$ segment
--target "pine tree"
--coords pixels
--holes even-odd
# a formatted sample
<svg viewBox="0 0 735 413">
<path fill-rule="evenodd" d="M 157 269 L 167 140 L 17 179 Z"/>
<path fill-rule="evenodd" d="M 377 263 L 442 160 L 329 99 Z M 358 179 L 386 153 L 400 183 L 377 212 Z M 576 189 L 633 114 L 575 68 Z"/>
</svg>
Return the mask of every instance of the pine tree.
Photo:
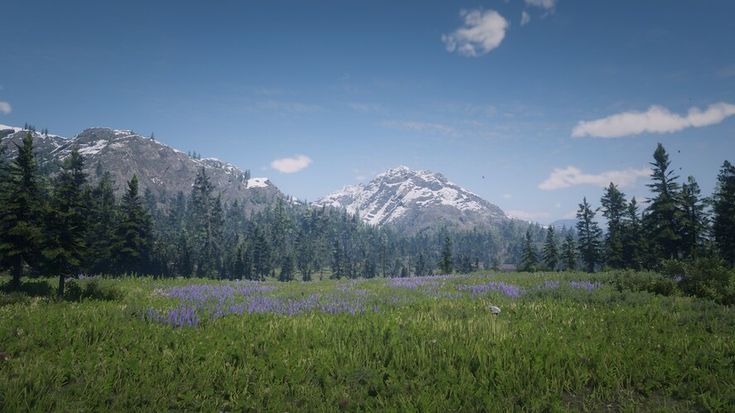
<svg viewBox="0 0 735 413">
<path fill-rule="evenodd" d="M 443 274 L 451 274 L 453 270 L 452 245 L 451 237 L 447 234 L 444 239 L 444 242 L 441 255 L 440 268 Z"/>
<path fill-rule="evenodd" d="M 186 277 L 192 277 L 194 270 L 191 247 L 190 247 L 188 234 L 185 229 L 179 236 L 177 244 L 177 254 L 176 271 L 178 275 Z"/>
<path fill-rule="evenodd" d="M 547 230 L 546 238 L 543 250 L 543 260 L 545 265 L 548 269 L 553 271 L 557 268 L 559 261 L 559 254 L 557 246 L 557 242 L 554 227 L 550 225 Z"/>
<path fill-rule="evenodd" d="M 679 253 L 681 240 L 679 224 L 679 211 L 677 207 L 677 200 L 680 188 L 676 182 L 678 178 L 670 168 L 669 158 L 663 146 L 659 143 L 654 153 L 654 162 L 652 162 L 652 183 L 647 185 L 650 189 L 653 196 L 647 210 L 646 218 L 644 225 L 648 236 L 651 240 L 655 249 L 654 253 L 658 259 L 677 258 Z"/>
<path fill-rule="evenodd" d="M 719 252 L 720 257 L 726 261 L 731 266 L 735 265 L 735 167 L 728 161 L 724 161 L 717 178 L 717 184 L 713 199 L 713 226 L 712 230 L 715 244 Z"/>
<path fill-rule="evenodd" d="M 294 268 L 294 262 L 293 257 L 289 254 L 287 254 L 282 257 L 281 263 L 281 267 L 279 277 L 279 281 L 285 282 L 294 280 L 293 272 Z"/>
<path fill-rule="evenodd" d="M 682 185 L 681 194 L 679 198 L 681 217 L 680 221 L 682 245 L 683 254 L 687 258 L 697 258 L 704 247 L 704 243 L 708 226 L 708 218 L 705 208 L 705 204 L 701 198 L 701 191 L 699 186 L 694 177 L 689 176 L 686 183 Z"/>
<path fill-rule="evenodd" d="M 578 234 L 579 244 L 578 248 L 580 256 L 584 262 L 588 272 L 594 272 L 595 267 L 601 262 L 601 240 L 602 232 L 595 220 L 595 211 L 592 210 L 590 205 L 584 197 L 583 203 L 579 204 L 579 208 L 577 212 L 577 222 L 576 226 Z"/>
<path fill-rule="evenodd" d="M 520 267 L 521 271 L 535 271 L 538 264 L 538 260 L 536 250 L 533 244 L 532 236 L 530 228 L 526 232 L 523 249 Z"/>
<path fill-rule="evenodd" d="M 27 133 L 20 146 L 16 145 L 18 152 L 16 158 L 11 162 L 7 179 L 3 186 L 2 197 L 0 204 L 0 258 L 4 267 L 9 267 L 12 275 L 11 284 L 12 289 L 20 287 L 24 266 L 33 264 L 37 262 L 39 247 L 42 239 L 41 218 L 42 207 L 41 190 L 37 173 L 37 166 L 33 151 L 33 139 L 31 133 Z"/>
<path fill-rule="evenodd" d="M 561 259 L 565 270 L 570 271 L 576 269 L 577 263 L 577 249 L 573 234 L 569 232 L 566 237 L 562 245 L 561 250 Z"/>
<path fill-rule="evenodd" d="M 86 253 L 86 245 L 85 238 L 87 229 L 86 220 L 86 209 L 84 193 L 87 178 L 84 172 L 84 160 L 75 148 L 64 162 L 61 171 L 56 179 L 53 197 L 48 208 L 42 253 L 48 269 L 59 275 L 58 296 L 63 298 L 66 277 L 73 275 L 79 271 Z"/>
<path fill-rule="evenodd" d="M 217 251 L 217 239 L 219 222 L 221 215 L 221 203 L 219 213 L 216 213 L 215 208 L 217 201 L 213 196 L 214 188 L 204 168 L 200 168 L 196 176 L 191 195 L 191 207 L 190 232 L 192 236 L 192 246 L 195 253 L 197 266 L 196 272 L 199 277 L 210 277 L 216 273 L 218 260 Z"/>
<path fill-rule="evenodd" d="M 626 212 L 627 204 L 624 193 L 621 192 L 615 184 L 611 182 L 605 190 L 601 199 L 602 211 L 602 215 L 607 219 L 608 225 L 608 230 L 605 239 L 605 261 L 607 265 L 613 268 L 622 268 L 624 265 L 623 250 L 624 248 L 623 243 L 624 233 L 623 218 Z"/>
<path fill-rule="evenodd" d="M 90 194 L 87 208 L 88 214 L 88 220 L 87 225 L 89 229 L 87 233 L 88 256 L 86 260 L 86 270 L 94 274 L 113 273 L 113 248 L 115 232 L 116 210 L 116 203 L 112 178 L 109 172 L 99 170 L 100 180 Z"/>
<path fill-rule="evenodd" d="M 623 222 L 623 268 L 639 269 L 642 268 L 642 258 L 645 254 L 646 246 L 643 239 L 641 221 L 638 210 L 638 205 L 635 197 L 633 197 L 627 206 Z"/>
<path fill-rule="evenodd" d="M 135 174 L 128 183 L 128 189 L 122 199 L 120 207 L 120 221 L 116 231 L 116 240 L 113 249 L 116 255 L 116 268 L 119 273 L 140 273 L 145 267 L 150 257 L 151 239 L 151 224 L 150 219 L 143 206 L 142 200 L 139 194 L 139 181 Z"/>
</svg>

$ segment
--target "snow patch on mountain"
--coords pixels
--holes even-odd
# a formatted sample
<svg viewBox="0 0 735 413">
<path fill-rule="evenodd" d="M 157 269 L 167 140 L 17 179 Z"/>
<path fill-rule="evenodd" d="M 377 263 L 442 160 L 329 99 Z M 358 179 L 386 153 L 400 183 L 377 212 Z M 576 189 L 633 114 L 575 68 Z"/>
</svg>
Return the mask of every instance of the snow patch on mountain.
<svg viewBox="0 0 735 413">
<path fill-rule="evenodd" d="M 443 220 L 462 223 L 475 222 L 488 222 L 507 218 L 504 212 L 496 206 L 484 200 L 477 195 L 453 183 L 440 174 L 425 170 L 416 171 L 404 166 L 398 166 L 378 175 L 373 180 L 366 184 L 348 186 L 323 198 L 314 204 L 341 208 L 345 208 L 348 213 L 357 214 L 366 222 L 373 225 L 381 225 L 409 220 L 425 225 L 431 224 L 427 220 Z"/>
</svg>

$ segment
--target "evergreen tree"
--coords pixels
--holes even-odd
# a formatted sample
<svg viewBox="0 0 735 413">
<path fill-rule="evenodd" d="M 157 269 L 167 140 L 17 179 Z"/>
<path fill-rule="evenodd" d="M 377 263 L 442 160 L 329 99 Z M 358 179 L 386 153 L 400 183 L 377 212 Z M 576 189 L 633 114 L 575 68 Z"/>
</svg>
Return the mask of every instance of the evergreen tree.
<svg viewBox="0 0 735 413">
<path fill-rule="evenodd" d="M 714 238 L 715 244 L 719 252 L 720 257 L 726 261 L 731 266 L 735 265 L 735 167 L 728 161 L 724 161 L 717 178 L 717 184 L 713 199 L 713 226 L 712 230 Z"/>
<path fill-rule="evenodd" d="M 3 183 L 2 199 L 0 199 L 0 257 L 3 266 L 11 269 L 11 287 L 19 288 L 25 265 L 31 265 L 37 261 L 39 248 L 42 238 L 41 219 L 42 205 L 41 194 L 36 162 L 33 152 L 33 139 L 31 133 L 27 133 L 20 146 L 16 145 L 18 152 L 16 158 L 11 162 L 8 174 L 7 181 Z"/>
<path fill-rule="evenodd" d="M 88 227 L 87 236 L 88 256 L 86 260 L 86 270 L 94 274 L 114 273 L 112 258 L 115 233 L 116 207 L 112 177 L 109 172 L 99 171 L 100 180 L 90 194 L 87 208 L 88 216 Z"/>
<path fill-rule="evenodd" d="M 547 230 L 546 239 L 544 244 L 543 253 L 543 260 L 545 265 L 548 269 L 553 271 L 557 268 L 559 261 L 559 254 L 557 246 L 557 242 L 554 227 L 550 225 Z"/>
<path fill-rule="evenodd" d="M 270 246 L 262 231 L 258 228 L 256 228 L 254 236 L 253 255 L 253 259 L 254 279 L 259 280 L 264 280 L 267 275 L 271 273 L 272 266 L 271 261 L 271 251 Z"/>
<path fill-rule="evenodd" d="M 624 265 L 623 251 L 624 247 L 624 232 L 623 219 L 627 209 L 627 203 L 625 199 L 625 194 L 621 192 L 615 184 L 611 182 L 605 190 L 601 199 L 602 211 L 602 215 L 607 219 L 608 225 L 608 230 L 605 239 L 605 261 L 607 265 L 613 268 L 622 268 Z"/>
<path fill-rule="evenodd" d="M 135 174 L 128 183 L 128 188 L 122 199 L 120 207 L 120 221 L 116 231 L 116 241 L 113 247 L 116 257 L 116 268 L 119 273 L 140 273 L 145 267 L 150 256 L 151 240 L 151 224 L 150 219 L 143 206 L 143 202 L 139 194 L 139 181 Z"/>
<path fill-rule="evenodd" d="M 590 205 L 584 197 L 583 203 L 579 204 L 579 208 L 577 212 L 577 222 L 576 227 L 579 240 L 579 244 L 578 248 L 580 256 L 584 262 L 588 272 L 594 272 L 595 267 L 601 262 L 601 240 L 602 232 L 595 220 L 595 211 L 592 210 Z"/>
<path fill-rule="evenodd" d="M 682 249 L 684 256 L 688 258 L 695 258 L 699 256 L 704 244 L 708 227 L 708 218 L 705 209 L 705 205 L 701 197 L 701 191 L 699 186 L 694 177 L 689 176 L 686 183 L 682 185 L 681 195 L 679 199 L 681 215 L 680 223 L 681 231 Z"/>
<path fill-rule="evenodd" d="M 523 251 L 521 260 L 520 269 L 523 271 L 535 271 L 538 264 L 538 260 L 536 250 L 533 241 L 532 236 L 530 228 L 526 233 L 524 241 Z"/>
<path fill-rule="evenodd" d="M 626 268 L 638 269 L 642 268 L 642 260 L 646 247 L 643 238 L 641 222 L 639 215 L 637 202 L 634 196 L 628 204 L 624 218 L 623 225 L 623 267 Z"/>
<path fill-rule="evenodd" d="M 86 222 L 86 209 L 84 193 L 87 178 L 84 172 L 84 160 L 75 148 L 64 162 L 61 170 L 56 179 L 53 196 L 46 215 L 47 216 L 42 253 L 48 269 L 58 274 L 59 280 L 57 293 L 59 297 L 63 297 L 66 277 L 72 276 L 79 271 L 86 253 L 86 244 L 85 239 L 87 227 Z"/>
<path fill-rule="evenodd" d="M 573 234 L 569 232 L 566 237 L 562 245 L 561 250 L 561 259 L 564 266 L 565 270 L 570 271 L 576 269 L 577 263 L 577 249 Z"/>
<path fill-rule="evenodd" d="M 444 239 L 444 242 L 441 255 L 440 268 L 443 274 L 451 274 L 453 270 L 452 245 L 451 237 L 447 234 Z"/>
<path fill-rule="evenodd" d="M 192 257 L 192 253 L 187 232 L 184 229 L 179 236 L 177 244 L 177 250 L 176 273 L 181 276 L 187 277 L 191 277 L 194 271 L 194 267 Z"/>
<path fill-rule="evenodd" d="M 292 255 L 287 254 L 282 257 L 281 263 L 281 267 L 279 277 L 279 281 L 285 282 L 294 280 L 293 272 L 294 268 L 294 261 Z"/>
<path fill-rule="evenodd" d="M 428 274 L 428 266 L 427 264 L 425 255 L 423 253 L 419 253 L 416 264 L 416 267 L 415 272 L 416 276 L 424 276 Z"/>
<path fill-rule="evenodd" d="M 677 207 L 677 199 L 679 195 L 679 185 L 675 182 L 678 178 L 670 168 L 669 158 L 663 146 L 659 143 L 654 153 L 654 162 L 652 162 L 652 183 L 647 185 L 653 195 L 647 210 L 646 219 L 644 223 L 648 236 L 653 243 L 655 249 L 654 253 L 658 259 L 677 258 L 680 247 L 681 240 L 679 224 L 679 211 Z"/>
</svg>

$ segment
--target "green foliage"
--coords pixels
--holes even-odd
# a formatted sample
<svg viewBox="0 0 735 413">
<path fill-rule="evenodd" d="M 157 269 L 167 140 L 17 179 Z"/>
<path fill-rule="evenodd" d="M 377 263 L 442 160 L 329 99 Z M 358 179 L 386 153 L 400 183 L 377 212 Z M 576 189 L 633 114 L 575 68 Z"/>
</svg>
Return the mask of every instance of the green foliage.
<svg viewBox="0 0 735 413">
<path fill-rule="evenodd" d="M 602 253 L 601 249 L 602 247 L 601 240 L 602 232 L 595 220 L 595 212 L 584 197 L 583 203 L 579 204 L 579 208 L 577 212 L 577 228 L 579 243 L 578 248 L 580 257 L 584 262 L 588 272 L 594 272 L 596 266 L 601 263 Z"/>
<path fill-rule="evenodd" d="M 735 167 L 728 161 L 724 161 L 722 166 L 718 175 L 717 185 L 713 199 L 713 213 L 714 213 L 712 230 L 714 237 L 715 244 L 720 256 L 731 266 L 735 266 Z"/>
<path fill-rule="evenodd" d="M 556 270 L 559 263 L 559 254 L 557 246 L 556 236 L 555 231 L 553 226 L 549 226 L 547 230 L 546 240 L 545 241 L 543 251 L 543 260 L 545 265 L 547 269 L 552 270 Z"/>
<path fill-rule="evenodd" d="M 12 284 L 16 288 L 20 286 L 25 266 L 34 264 L 38 262 L 40 246 L 42 239 L 42 214 L 43 206 L 36 162 L 33 152 L 33 139 L 31 133 L 26 133 L 21 146 L 17 146 L 18 154 L 10 165 L 7 181 L 0 182 L 0 267 L 10 268 L 12 277 Z"/>
<path fill-rule="evenodd" d="M 121 221 L 116 230 L 116 239 L 113 249 L 115 256 L 116 270 L 120 273 L 140 273 L 149 262 L 151 242 L 151 226 L 150 217 L 143 207 L 141 198 L 139 194 L 139 181 L 135 174 L 128 183 L 128 188 L 122 199 L 120 210 Z"/>
<path fill-rule="evenodd" d="M 624 271 L 617 271 L 612 274 L 612 283 L 618 291 L 644 291 L 665 296 L 675 295 L 680 292 L 676 281 L 670 277 L 654 272 L 638 272 L 630 270 Z"/>
<path fill-rule="evenodd" d="M 687 294 L 710 299 L 716 302 L 729 305 L 735 304 L 735 269 L 728 269 L 722 259 L 709 257 L 701 257 L 690 262 L 684 263 L 683 268 L 684 270 L 683 279 L 680 284 L 683 292 Z"/>
<path fill-rule="evenodd" d="M 573 235 L 570 231 L 567 235 L 562 245 L 560 258 L 565 270 L 570 271 L 577 269 L 577 249 L 575 240 Z"/>
<path fill-rule="evenodd" d="M 538 260 L 536 251 L 535 247 L 533 243 L 531 232 L 527 231 L 525 239 L 522 258 L 520 266 L 520 270 L 530 272 L 535 271 L 538 264 Z"/>
<path fill-rule="evenodd" d="M 443 274 L 452 274 L 454 266 L 453 260 L 452 249 L 452 241 L 450 236 L 446 233 L 444 240 L 442 251 L 441 259 L 439 267 Z"/>
<path fill-rule="evenodd" d="M 203 282 L 224 287 L 232 283 L 201 280 L 154 280 L 150 278 L 100 280 L 99 285 L 114 285 L 127 293 L 120 301 L 82 300 L 78 302 L 37 301 L 0 306 L 0 348 L 9 358 L 0 362 L 0 388 L 2 411 L 547 411 L 730 411 L 734 398 L 735 373 L 729 362 L 735 349 L 731 331 L 735 330 L 735 309 L 688 297 L 669 297 L 604 287 L 591 292 L 565 287 L 567 280 L 605 280 L 608 274 L 558 273 L 496 274 L 445 279 L 439 291 L 456 293 L 457 284 L 486 283 L 491 280 L 515 283 L 533 291 L 547 280 L 559 280 L 563 285 L 544 294 L 527 294 L 515 299 L 494 293 L 474 298 L 469 295 L 458 298 L 427 296 L 415 290 L 388 288 L 385 280 L 265 284 L 276 288 L 270 294 L 281 297 L 333 293 L 356 287 L 383 303 L 396 299 L 400 304 L 353 316 L 314 312 L 291 317 L 271 314 L 232 315 L 192 328 L 176 329 L 142 319 L 141 311 L 149 307 L 166 308 L 173 303 L 158 293 L 157 289 Z M 493 317 L 486 308 L 491 304 L 499 306 L 503 313 Z"/>
<path fill-rule="evenodd" d="M 615 184 L 611 182 L 605 191 L 601 199 L 602 211 L 602 215 L 607 219 L 608 225 L 608 229 L 605 239 L 605 264 L 612 268 L 621 268 L 625 265 L 624 250 L 624 222 L 623 220 L 627 210 L 627 202 L 625 198 L 625 194 L 621 192 Z"/>
<path fill-rule="evenodd" d="M 678 177 L 670 167 L 669 157 L 663 146 L 659 143 L 654 153 L 654 160 L 651 164 L 652 168 L 651 182 L 648 186 L 653 196 L 647 209 L 644 223 L 648 236 L 654 243 L 656 256 L 660 259 L 671 258 L 677 258 L 681 247 L 680 221 L 681 217 L 678 202 L 680 187 L 676 181 Z"/>
</svg>

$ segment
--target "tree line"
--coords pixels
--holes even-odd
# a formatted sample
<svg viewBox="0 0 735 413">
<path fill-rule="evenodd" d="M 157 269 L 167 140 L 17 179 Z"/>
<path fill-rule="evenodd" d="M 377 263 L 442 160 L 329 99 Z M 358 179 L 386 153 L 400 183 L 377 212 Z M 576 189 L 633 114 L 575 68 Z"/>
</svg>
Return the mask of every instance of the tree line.
<svg viewBox="0 0 735 413">
<path fill-rule="evenodd" d="M 34 154 L 32 133 L 27 133 L 18 148 L 16 157 L 8 163 L 0 152 L 0 268 L 10 271 L 12 287 L 18 287 L 25 275 L 59 275 L 59 294 L 63 294 L 65 278 L 80 274 L 178 276 L 261 280 L 268 277 L 286 281 L 297 279 L 308 281 L 316 277 L 359 277 L 429 275 L 437 272 L 467 272 L 520 262 L 524 236 L 529 233 L 537 242 L 543 238 L 543 230 L 539 225 L 510 221 L 492 227 L 463 230 L 445 228 L 409 235 L 388 226 L 378 227 L 369 225 L 342 209 L 315 207 L 281 198 L 254 211 L 247 211 L 240 201 L 225 202 L 203 168 L 198 171 L 190 193 L 157 197 L 148 189 L 142 190 L 135 175 L 128 181 L 119 200 L 112 176 L 98 164 L 92 177 L 87 175 L 84 157 L 74 149 L 58 168 L 41 168 Z"/>
<path fill-rule="evenodd" d="M 672 167 L 664 145 L 658 144 L 651 163 L 651 180 L 647 185 L 652 195 L 643 209 L 633 196 L 629 201 L 617 185 L 611 183 L 604 189 L 599 208 L 593 208 L 585 197 L 577 210 L 576 238 L 568 233 L 560 246 L 553 227 L 548 227 L 540 258 L 530 234 L 525 240 L 521 267 L 525 269 L 545 268 L 551 270 L 576 268 L 579 264 L 589 273 L 601 268 L 620 269 L 659 269 L 663 262 L 674 260 L 692 261 L 702 257 L 721 259 L 729 266 L 735 265 L 735 167 L 728 161 L 724 161 L 719 172 L 714 193 L 709 197 L 703 197 L 695 177 L 689 176 L 682 184 Z M 604 233 L 596 219 L 597 214 L 601 214 L 608 225 Z"/>
</svg>

